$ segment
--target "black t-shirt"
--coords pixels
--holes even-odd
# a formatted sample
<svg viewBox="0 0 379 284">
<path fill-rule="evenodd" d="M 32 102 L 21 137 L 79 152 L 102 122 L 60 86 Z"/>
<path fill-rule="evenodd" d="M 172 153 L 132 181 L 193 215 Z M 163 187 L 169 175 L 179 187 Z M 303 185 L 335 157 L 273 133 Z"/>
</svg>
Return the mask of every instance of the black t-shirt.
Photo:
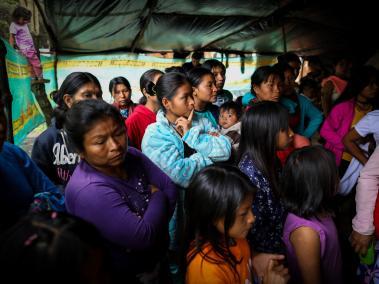
<svg viewBox="0 0 379 284">
<path fill-rule="evenodd" d="M 34 142 L 32 151 L 31 158 L 48 177 L 54 184 L 65 187 L 80 160 L 79 154 L 76 153 L 69 144 L 63 130 L 57 129 L 54 121 L 51 126 L 44 131 Z"/>
</svg>

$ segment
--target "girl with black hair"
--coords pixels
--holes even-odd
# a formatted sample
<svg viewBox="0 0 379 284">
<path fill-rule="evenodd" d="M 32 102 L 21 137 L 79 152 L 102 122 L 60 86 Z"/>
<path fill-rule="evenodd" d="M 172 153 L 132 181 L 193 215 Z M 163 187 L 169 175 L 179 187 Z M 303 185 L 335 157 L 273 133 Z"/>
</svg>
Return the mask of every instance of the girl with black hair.
<svg viewBox="0 0 379 284">
<path fill-rule="evenodd" d="M 217 96 L 217 89 L 215 83 L 215 78 L 213 74 L 210 70 L 204 68 L 198 67 L 200 68 L 195 68 L 190 71 L 187 76 L 192 86 L 193 92 L 194 106 L 197 116 L 207 118 L 211 122 L 213 127 L 217 129 L 218 125 L 219 107 L 212 104 L 216 102 Z"/>
<path fill-rule="evenodd" d="M 185 198 L 186 234 L 185 253 L 186 283 L 252 283 L 253 276 L 251 262 L 250 248 L 246 237 L 254 222 L 255 218 L 251 208 L 256 189 L 252 185 L 247 177 L 234 167 L 228 166 L 210 166 L 198 173 L 191 183 Z M 288 279 L 288 270 L 273 260 L 266 269 L 263 283 L 286 283 Z"/>
<path fill-rule="evenodd" d="M 192 95 L 192 87 L 189 81 L 183 74 L 177 73 L 165 73 L 158 81 L 156 87 L 156 93 L 162 109 L 157 113 L 157 122 L 148 126 L 145 133 L 142 143 L 142 151 L 164 171 L 169 175 L 174 182 L 183 187 L 187 187 L 192 177 L 204 167 L 219 161 L 225 161 L 229 159 L 231 150 L 231 145 L 228 139 L 220 134 L 212 125 L 209 120 L 197 115 L 194 111 L 194 101 Z"/>
<path fill-rule="evenodd" d="M 122 77 L 114 77 L 110 82 L 109 87 L 109 91 L 113 97 L 114 101 L 113 105 L 119 109 L 122 116 L 125 120 L 131 115 L 134 110 L 135 106 L 136 106 L 131 99 L 132 93 L 131 87 L 129 82 L 126 78 Z"/>
<path fill-rule="evenodd" d="M 279 201 L 278 190 L 278 175 L 280 168 L 280 164 L 275 151 L 285 149 L 292 141 L 293 133 L 288 124 L 288 113 L 280 104 L 273 102 L 262 102 L 254 105 L 246 112 L 242 120 L 240 147 L 241 158 L 239 164 L 240 170 L 246 174 L 254 185 L 258 188 L 256 200 L 254 201 L 253 210 L 257 218 L 256 223 L 252 231 L 250 242 L 256 251 L 274 253 L 279 253 L 283 252 L 283 248 L 281 239 L 282 227 L 283 210 Z"/>
<path fill-rule="evenodd" d="M 141 104 L 136 107 L 133 112 L 128 118 L 125 123 L 127 128 L 129 143 L 141 151 L 141 145 L 144 134 L 147 126 L 155 122 L 156 122 L 156 114 L 159 109 L 159 104 L 156 95 L 156 89 L 155 85 L 159 78 L 163 75 L 162 71 L 154 69 L 150 69 L 143 74 L 140 79 L 140 89 L 143 95 L 140 101 Z"/>
<path fill-rule="evenodd" d="M 284 247 L 281 239 L 284 217 L 284 211 L 279 198 L 278 179 L 280 168 L 280 163 L 276 154 L 277 150 L 283 150 L 291 143 L 294 135 L 288 124 L 288 112 L 278 103 L 265 101 L 254 104 L 245 114 L 242 119 L 241 136 L 239 149 L 241 158 L 238 166 L 242 172 L 246 174 L 257 189 L 257 193 L 253 203 L 253 212 L 256 217 L 255 223 L 248 237 L 248 239 L 256 254 L 260 254 L 261 258 L 255 258 L 259 267 L 266 266 L 268 254 L 280 254 L 284 252 Z M 258 271 L 260 277 L 262 273 L 262 269 L 256 268 Z"/>
<path fill-rule="evenodd" d="M 98 99 L 102 100 L 102 92 L 100 84 L 97 78 L 90 73 L 84 72 L 75 72 L 70 74 L 66 77 L 58 91 L 52 93 L 53 99 L 57 106 L 54 110 L 53 114 L 54 118 L 51 125 L 42 133 L 38 136 L 34 142 L 31 156 L 33 160 L 39 167 L 49 178 L 52 182 L 64 189 L 76 166 L 79 162 L 79 156 L 66 142 L 64 131 L 62 130 L 65 120 L 66 111 L 71 108 L 73 104 L 79 101 L 89 99 Z"/>
<path fill-rule="evenodd" d="M 166 73 L 158 80 L 156 88 L 158 99 L 162 109 L 157 113 L 157 122 L 152 124 L 147 127 L 142 143 L 142 151 L 178 185 L 183 189 L 187 187 L 194 176 L 203 168 L 214 163 L 228 160 L 231 154 L 231 144 L 227 137 L 223 136 L 214 128 L 209 120 L 203 117 L 199 117 L 194 111 L 194 101 L 192 95 L 193 91 L 190 83 L 185 75 L 178 73 Z M 174 215 L 170 223 L 170 233 L 171 239 L 170 250 L 176 252 L 178 249 L 178 240 L 181 240 L 181 228 L 183 221 L 183 206 L 184 190 L 179 190 L 180 194 Z M 172 263 L 172 271 L 173 277 L 180 277 L 177 263 Z"/>
<path fill-rule="evenodd" d="M 337 191 L 339 179 L 338 172 L 332 153 L 319 146 L 308 146 L 294 151 L 289 157 L 284 167 L 282 176 L 281 193 L 283 204 L 288 213 L 284 226 L 283 239 L 286 246 L 287 257 L 291 275 L 294 283 L 342 283 L 342 266 L 342 262 L 337 230 L 332 218 L 332 200 Z"/>
</svg>

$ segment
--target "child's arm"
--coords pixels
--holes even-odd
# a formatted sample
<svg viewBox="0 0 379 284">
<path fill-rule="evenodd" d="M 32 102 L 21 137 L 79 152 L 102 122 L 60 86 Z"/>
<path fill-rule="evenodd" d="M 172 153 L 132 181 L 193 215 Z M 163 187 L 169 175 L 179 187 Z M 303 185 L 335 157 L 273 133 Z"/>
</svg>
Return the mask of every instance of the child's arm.
<svg viewBox="0 0 379 284">
<path fill-rule="evenodd" d="M 290 236 L 290 241 L 295 251 L 299 268 L 302 276 L 303 284 L 321 284 L 321 270 L 320 241 L 319 234 L 311 228 L 307 227 L 300 227 L 293 231 Z"/>
<path fill-rule="evenodd" d="M 15 35 L 11 33 L 10 32 L 9 42 L 11 46 L 15 48 L 17 47 L 15 39 Z"/>
<path fill-rule="evenodd" d="M 361 148 L 357 145 L 357 143 L 362 137 L 356 130 L 355 128 L 352 128 L 345 136 L 343 140 L 343 144 L 344 144 L 346 150 L 358 160 L 358 161 L 364 165 L 367 163 L 368 159 Z"/>
</svg>

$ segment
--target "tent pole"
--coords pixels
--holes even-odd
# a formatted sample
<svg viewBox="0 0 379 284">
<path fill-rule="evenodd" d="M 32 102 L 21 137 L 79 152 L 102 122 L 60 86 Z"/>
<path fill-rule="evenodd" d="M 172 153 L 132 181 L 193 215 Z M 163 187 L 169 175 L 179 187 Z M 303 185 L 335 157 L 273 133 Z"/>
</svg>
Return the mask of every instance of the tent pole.
<svg viewBox="0 0 379 284">
<path fill-rule="evenodd" d="M 286 37 L 285 26 L 286 25 L 282 24 L 282 30 L 283 44 L 283 48 L 285 54 L 287 51 L 287 42 Z"/>
</svg>

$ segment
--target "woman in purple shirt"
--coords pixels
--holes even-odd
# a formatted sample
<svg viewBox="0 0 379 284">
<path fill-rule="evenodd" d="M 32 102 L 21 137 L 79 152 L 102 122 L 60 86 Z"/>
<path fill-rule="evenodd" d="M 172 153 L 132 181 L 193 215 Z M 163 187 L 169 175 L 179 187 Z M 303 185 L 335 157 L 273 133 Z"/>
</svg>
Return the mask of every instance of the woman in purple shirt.
<svg viewBox="0 0 379 284">
<path fill-rule="evenodd" d="M 113 258 L 113 267 L 115 282 L 139 283 L 142 277 L 158 277 L 160 264 L 164 258 L 168 242 L 168 223 L 176 203 L 177 193 L 176 188 L 168 176 L 164 173 L 141 152 L 127 145 L 127 138 L 123 119 L 117 109 L 103 101 L 88 100 L 77 103 L 67 112 L 65 129 L 71 142 L 75 147 L 80 155 L 81 161 L 75 170 L 66 188 L 66 203 L 68 212 L 85 220 L 95 225 L 105 239 L 111 250 Z"/>
</svg>

